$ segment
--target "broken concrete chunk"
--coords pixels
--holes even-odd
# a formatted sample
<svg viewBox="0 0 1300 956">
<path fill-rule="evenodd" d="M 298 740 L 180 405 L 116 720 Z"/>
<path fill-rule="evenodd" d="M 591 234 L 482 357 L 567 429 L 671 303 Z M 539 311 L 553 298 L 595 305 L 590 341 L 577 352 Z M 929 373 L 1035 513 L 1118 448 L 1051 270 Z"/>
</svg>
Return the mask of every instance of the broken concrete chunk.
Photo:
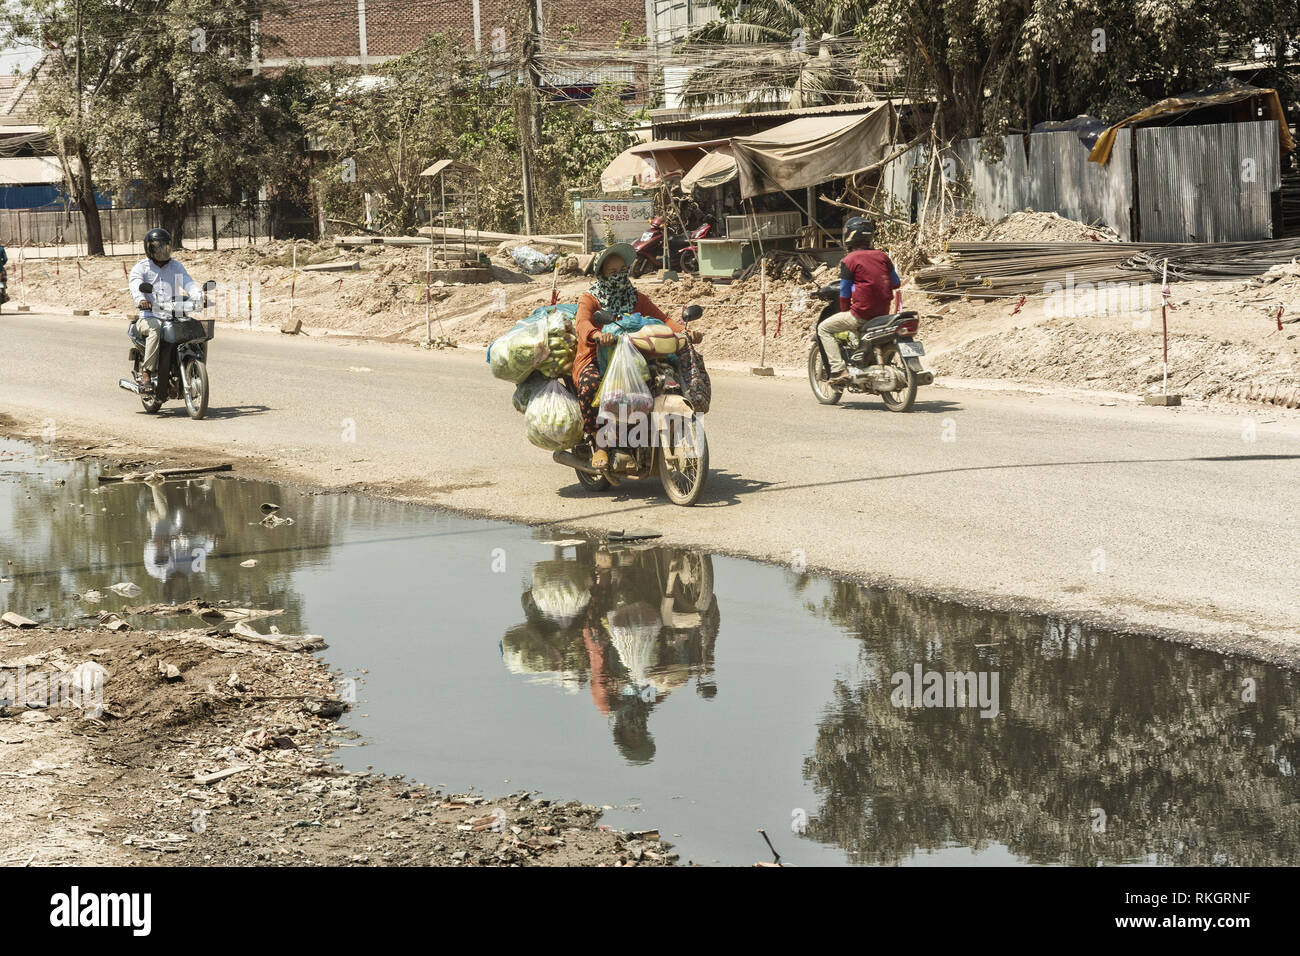
<svg viewBox="0 0 1300 956">
<path fill-rule="evenodd" d="M 11 611 L 3 614 L 0 618 L 0 622 L 10 627 L 19 628 L 29 628 L 37 626 L 37 622 Z"/>
<path fill-rule="evenodd" d="M 165 680 L 174 682 L 182 679 L 181 671 L 175 665 L 167 663 L 163 661 L 158 661 L 158 670 L 160 674 Z"/>
</svg>

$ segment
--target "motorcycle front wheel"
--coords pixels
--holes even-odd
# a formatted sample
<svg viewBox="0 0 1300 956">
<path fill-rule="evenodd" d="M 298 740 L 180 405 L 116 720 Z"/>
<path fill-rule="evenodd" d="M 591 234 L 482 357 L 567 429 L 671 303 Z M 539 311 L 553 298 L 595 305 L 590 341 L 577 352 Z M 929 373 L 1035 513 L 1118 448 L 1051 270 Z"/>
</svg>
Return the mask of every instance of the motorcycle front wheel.
<svg viewBox="0 0 1300 956">
<path fill-rule="evenodd" d="M 187 386 L 183 389 L 185 402 L 188 413 L 191 418 L 197 420 L 201 419 L 206 415 L 209 398 L 209 383 L 205 365 L 201 360 L 192 358 L 186 360 L 185 367 Z"/>
<path fill-rule="evenodd" d="M 687 420 L 677 416 L 667 416 L 666 429 L 667 437 L 655 452 L 660 480 L 670 501 L 681 506 L 692 506 L 698 501 L 707 482 L 709 463 L 708 443 L 702 424 L 696 419 Z"/>
</svg>

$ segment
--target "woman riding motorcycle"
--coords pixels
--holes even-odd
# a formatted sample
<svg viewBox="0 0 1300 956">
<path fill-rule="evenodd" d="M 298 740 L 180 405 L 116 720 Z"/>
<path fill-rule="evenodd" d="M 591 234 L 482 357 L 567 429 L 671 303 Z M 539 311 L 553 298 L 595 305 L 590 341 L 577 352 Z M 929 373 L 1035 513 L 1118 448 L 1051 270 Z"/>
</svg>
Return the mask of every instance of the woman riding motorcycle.
<svg viewBox="0 0 1300 956">
<path fill-rule="evenodd" d="M 601 380 L 601 372 L 596 358 L 598 347 L 613 345 L 616 340 L 615 334 L 603 332 L 592 316 L 601 309 L 618 319 L 628 314 L 637 313 L 660 320 L 677 332 L 687 332 L 684 322 L 668 317 L 631 283 L 628 268 L 636 259 L 635 249 L 628 243 L 616 243 L 603 250 L 594 261 L 593 270 L 597 278 L 589 291 L 579 297 L 576 319 L 577 341 L 572 374 L 583 415 L 584 436 L 592 443 L 598 426 L 595 399 Z M 605 448 L 594 448 L 591 460 L 592 467 L 603 470 L 609 466 L 609 454 Z M 691 341 L 698 344 L 702 339 L 702 332 L 690 330 Z"/>
</svg>

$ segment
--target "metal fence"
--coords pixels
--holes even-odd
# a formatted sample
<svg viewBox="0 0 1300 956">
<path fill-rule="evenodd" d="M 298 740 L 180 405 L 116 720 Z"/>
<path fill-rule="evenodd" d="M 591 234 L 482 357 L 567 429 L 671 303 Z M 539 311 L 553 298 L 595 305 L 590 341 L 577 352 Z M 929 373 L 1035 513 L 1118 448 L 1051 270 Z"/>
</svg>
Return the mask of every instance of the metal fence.
<svg viewBox="0 0 1300 956">
<path fill-rule="evenodd" d="M 1124 240 L 1165 242 L 1240 241 L 1273 238 L 1274 231 L 1272 194 L 1281 189 L 1278 135 L 1275 120 L 1253 122 L 1118 130 L 1108 162 L 1104 165 L 1088 162 L 1089 149 L 1070 131 L 1032 134 L 1026 150 L 1023 136 L 1004 136 L 1005 157 L 994 163 L 980 157 L 980 140 L 966 140 L 953 148 L 950 170 L 970 185 L 968 208 L 992 222 L 1024 209 L 1052 212 L 1083 223 L 1108 225 Z M 922 146 L 892 161 L 882 173 L 881 187 L 891 206 L 913 221 L 925 200 L 914 187 L 913 168 L 926 160 Z"/>
<path fill-rule="evenodd" d="M 84 218 L 79 210 L 45 209 L 0 209 L 0 241 L 6 245 L 35 247 L 56 246 L 85 247 Z M 270 221 L 268 204 L 260 203 L 229 206 L 203 206 L 185 217 L 183 228 L 184 242 L 192 247 L 212 246 L 214 237 L 229 246 L 231 240 L 252 242 L 267 238 Z M 106 246 L 117 244 L 138 244 L 149 229 L 160 225 L 160 214 L 154 208 L 100 208 L 100 221 Z"/>
<path fill-rule="evenodd" d="M 1275 120 L 1215 125 L 1143 128 L 1137 131 L 1138 178 L 1137 196 L 1143 241 L 1196 242 L 1242 241 L 1273 237 L 1272 193 L 1281 189 L 1278 134 Z"/>
</svg>

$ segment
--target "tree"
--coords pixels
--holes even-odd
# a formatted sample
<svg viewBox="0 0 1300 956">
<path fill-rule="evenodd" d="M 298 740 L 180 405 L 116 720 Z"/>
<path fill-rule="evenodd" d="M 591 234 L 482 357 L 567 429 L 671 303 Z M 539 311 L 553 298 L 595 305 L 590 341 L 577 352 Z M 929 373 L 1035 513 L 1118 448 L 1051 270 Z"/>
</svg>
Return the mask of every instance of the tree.
<svg viewBox="0 0 1300 956">
<path fill-rule="evenodd" d="M 779 99 L 790 109 L 836 102 L 857 97 L 861 89 L 854 77 L 854 57 L 850 45 L 867 6 L 866 0 L 758 0 L 752 3 L 727 0 L 720 5 L 720 18 L 705 25 L 688 37 L 686 52 L 720 46 L 717 62 L 693 71 L 682 89 L 685 102 L 696 104 L 727 102 L 759 103 Z M 727 46 L 750 47 L 742 55 L 726 50 Z"/>
<path fill-rule="evenodd" d="M 304 122 L 308 130 L 335 159 L 316 178 L 317 193 L 329 216 L 355 222 L 362 219 L 364 194 L 371 193 L 376 227 L 385 232 L 409 232 L 422 222 L 428 184 L 418 174 L 432 162 L 447 157 L 478 167 L 480 219 L 485 228 L 517 229 L 521 218 L 521 156 L 513 73 L 502 78 L 489 61 L 475 57 L 452 33 L 430 35 L 416 50 L 381 65 L 363 79 L 350 75 L 332 74 L 323 95 Z M 564 190 L 597 182 L 602 169 L 629 143 L 630 118 L 613 88 L 601 88 L 589 103 L 542 102 L 539 140 L 534 149 L 537 224 L 556 223 L 569 213 Z"/>
<path fill-rule="evenodd" d="M 270 147 L 258 115 L 266 81 L 253 81 L 249 67 L 256 19 L 269 7 L 264 3 L 200 0 L 17 0 L 7 17 L 8 38 L 47 50 L 36 76 L 40 117 L 52 133 L 73 180 L 76 199 L 86 219 L 90 253 L 104 252 L 93 190 L 98 180 L 120 197 L 135 196 L 159 208 L 162 222 L 180 245 L 184 215 L 205 195 L 257 183 Z"/>
</svg>

